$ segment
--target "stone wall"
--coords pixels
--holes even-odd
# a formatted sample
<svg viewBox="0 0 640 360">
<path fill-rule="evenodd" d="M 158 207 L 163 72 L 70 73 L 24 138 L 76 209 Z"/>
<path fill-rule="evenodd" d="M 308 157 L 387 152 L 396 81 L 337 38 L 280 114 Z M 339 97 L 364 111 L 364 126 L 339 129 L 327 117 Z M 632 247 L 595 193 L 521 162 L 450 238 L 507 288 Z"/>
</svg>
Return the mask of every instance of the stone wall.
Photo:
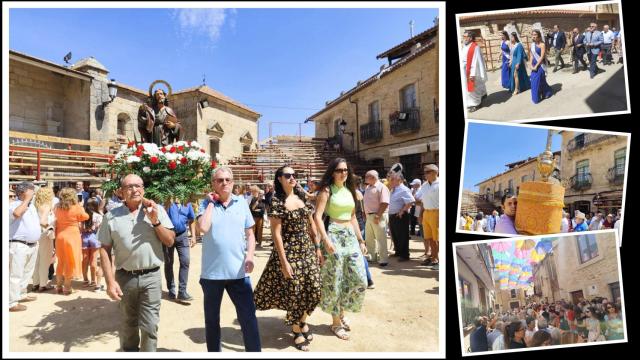
<svg viewBox="0 0 640 360">
<path fill-rule="evenodd" d="M 511 303 L 517 301 L 520 307 L 526 305 L 526 300 L 525 291 L 522 289 L 516 289 L 516 297 L 514 298 L 511 297 L 511 290 L 499 290 L 499 284 L 495 283 L 498 290 L 496 290 L 496 302 L 500 307 L 501 311 L 507 311 L 511 309 Z"/>
<path fill-rule="evenodd" d="M 347 134 L 343 135 L 343 145 L 346 150 L 351 151 L 358 150 L 361 157 L 366 159 L 383 158 L 386 167 L 398 161 L 398 157 L 389 156 L 389 150 L 396 148 L 433 141 L 437 141 L 438 125 L 434 117 L 434 99 L 438 102 L 438 49 L 437 44 L 435 49 L 429 50 L 392 72 L 352 95 L 350 100 L 358 103 L 358 125 L 363 125 L 369 123 L 369 104 L 375 101 L 379 101 L 379 112 L 382 125 L 382 141 L 364 144 L 359 138 L 359 129 L 356 123 L 356 106 L 346 98 L 314 119 L 316 126 L 316 137 L 325 138 L 336 135 L 335 122 L 344 119 L 347 124 L 345 133 L 353 132 L 355 137 L 352 144 L 351 135 Z M 392 135 L 390 131 L 389 114 L 400 110 L 400 90 L 410 84 L 415 84 L 417 103 L 420 109 L 420 117 L 421 125 L 418 131 Z M 437 150 L 430 154 L 423 154 L 423 162 L 438 162 Z"/>
<path fill-rule="evenodd" d="M 479 194 L 482 195 L 486 195 L 488 188 L 490 196 L 488 200 L 494 202 L 498 202 L 502 199 L 494 197 L 494 193 L 501 190 L 503 193 L 509 186 L 509 180 L 513 180 L 513 191 L 517 192 L 519 187 L 523 181 L 523 176 L 527 177 L 525 182 L 530 181 L 541 180 L 541 176 L 537 168 L 537 161 L 534 160 L 527 163 L 525 163 L 493 178 L 489 179 L 478 184 Z M 557 164 L 560 164 L 560 156 L 555 155 Z"/>
<path fill-rule="evenodd" d="M 219 142 L 219 152 L 222 162 L 226 162 L 231 159 L 241 155 L 243 146 L 239 139 L 248 131 L 253 140 L 250 148 L 256 148 L 258 140 L 257 120 L 212 97 L 208 97 L 209 107 L 197 110 L 197 120 L 196 124 L 197 136 L 197 140 L 210 154 L 210 140 L 215 136 L 207 134 L 207 129 L 211 129 L 216 123 L 220 126 L 224 133 Z"/>
<path fill-rule="evenodd" d="M 592 184 L 590 188 L 579 191 L 568 187 L 565 194 L 565 202 L 567 206 L 577 201 L 588 201 L 592 203 L 595 194 L 610 191 L 623 190 L 623 185 L 616 185 L 610 182 L 607 177 L 609 169 L 614 167 L 614 155 L 615 151 L 627 148 L 627 136 L 612 136 L 599 142 L 595 142 L 591 145 L 587 144 L 582 148 L 571 151 L 568 148 L 569 142 L 581 133 L 570 131 L 562 131 L 562 145 L 563 159 L 561 172 L 563 179 L 567 180 L 576 174 L 576 164 L 581 161 L 585 160 L 589 160 L 589 171 L 592 176 Z"/>
<path fill-rule="evenodd" d="M 63 136 L 63 122 L 65 118 L 65 87 L 60 85 L 64 76 L 10 59 L 9 74 L 9 93 L 10 107 L 9 130 L 20 131 L 55 136 Z"/>
<path fill-rule="evenodd" d="M 609 285 L 619 281 L 619 274 L 615 233 L 602 233 L 595 234 L 598 250 L 598 256 L 582 264 L 578 248 L 578 241 L 576 236 L 560 238 L 555 252 L 557 274 L 560 287 L 560 298 L 571 301 L 571 292 L 582 291 L 586 299 L 591 299 L 595 297 L 603 297 L 613 300 Z M 592 291 L 592 286 L 596 287 Z"/>
</svg>

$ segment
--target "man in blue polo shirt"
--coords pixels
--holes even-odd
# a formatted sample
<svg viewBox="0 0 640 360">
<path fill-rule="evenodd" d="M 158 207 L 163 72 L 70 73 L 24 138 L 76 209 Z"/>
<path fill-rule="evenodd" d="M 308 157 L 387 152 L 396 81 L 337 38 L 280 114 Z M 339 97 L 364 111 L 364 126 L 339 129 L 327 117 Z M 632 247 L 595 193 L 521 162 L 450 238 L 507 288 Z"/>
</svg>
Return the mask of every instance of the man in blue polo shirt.
<svg viewBox="0 0 640 360">
<path fill-rule="evenodd" d="M 253 272 L 254 264 L 255 238 L 252 228 L 254 221 L 247 202 L 242 195 L 233 195 L 233 174 L 230 168 L 222 167 L 215 172 L 212 179 L 212 186 L 217 194 L 217 200 L 210 193 L 202 203 L 198 215 L 198 227 L 203 234 L 202 268 L 200 282 L 204 295 L 205 332 L 208 352 L 221 352 L 220 310 L 223 294 L 227 291 L 236 309 L 237 317 L 241 327 L 246 351 L 261 352 L 261 346 L 252 287 L 248 273 Z"/>
<path fill-rule="evenodd" d="M 164 261 L 164 270 L 168 291 L 168 297 L 173 300 L 176 299 L 175 285 L 173 269 L 174 261 L 174 250 L 177 250 L 180 265 L 179 274 L 179 285 L 178 289 L 177 300 L 188 303 L 193 300 L 193 297 L 187 293 L 187 286 L 190 261 L 190 248 L 196 245 L 195 222 L 195 215 L 191 202 L 183 205 L 180 200 L 176 198 L 166 210 L 169 217 L 174 227 L 175 237 L 175 241 L 173 246 L 169 247 L 163 245 Z M 191 238 L 188 237 L 190 232 Z"/>
</svg>

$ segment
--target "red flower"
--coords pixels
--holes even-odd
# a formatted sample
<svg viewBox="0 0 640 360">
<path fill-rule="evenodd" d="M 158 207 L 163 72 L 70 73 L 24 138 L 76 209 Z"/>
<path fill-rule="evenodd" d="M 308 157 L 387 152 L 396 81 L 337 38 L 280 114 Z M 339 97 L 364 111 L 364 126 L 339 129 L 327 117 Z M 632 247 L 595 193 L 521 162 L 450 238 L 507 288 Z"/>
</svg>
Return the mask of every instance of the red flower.
<svg viewBox="0 0 640 360">
<path fill-rule="evenodd" d="M 153 164 L 157 164 L 159 161 L 158 157 L 154 156 L 150 158 L 150 162 Z"/>
<path fill-rule="evenodd" d="M 133 147 L 135 143 L 135 141 L 131 141 L 128 143 L 128 147 Z"/>
<path fill-rule="evenodd" d="M 173 146 L 170 148 L 170 152 L 173 153 L 177 152 L 176 151 L 176 147 L 174 146 Z"/>
<path fill-rule="evenodd" d="M 139 149 L 135 152 L 135 154 L 137 157 L 141 157 L 143 155 L 143 151 Z"/>
<path fill-rule="evenodd" d="M 160 149 L 162 153 L 166 153 L 166 149 L 163 147 Z"/>
<path fill-rule="evenodd" d="M 168 165 L 169 169 L 173 170 L 176 169 L 177 165 L 178 164 L 174 161 L 170 161 Z"/>
<path fill-rule="evenodd" d="M 188 160 L 186 157 L 184 157 L 180 159 L 181 163 L 182 164 L 187 164 Z"/>
<path fill-rule="evenodd" d="M 112 164 L 113 162 L 113 158 L 109 158 L 109 164 Z"/>
<path fill-rule="evenodd" d="M 137 150 L 140 151 L 144 151 L 144 147 L 142 145 L 138 145 Z"/>
<path fill-rule="evenodd" d="M 211 162 L 211 168 L 216 168 L 217 166 L 217 164 L 215 160 Z"/>
<path fill-rule="evenodd" d="M 184 150 L 184 146 L 179 146 L 178 149 L 178 151 L 182 151 L 181 152 Z"/>
<path fill-rule="evenodd" d="M 200 149 L 200 152 L 205 153 L 205 150 L 204 149 Z"/>
</svg>

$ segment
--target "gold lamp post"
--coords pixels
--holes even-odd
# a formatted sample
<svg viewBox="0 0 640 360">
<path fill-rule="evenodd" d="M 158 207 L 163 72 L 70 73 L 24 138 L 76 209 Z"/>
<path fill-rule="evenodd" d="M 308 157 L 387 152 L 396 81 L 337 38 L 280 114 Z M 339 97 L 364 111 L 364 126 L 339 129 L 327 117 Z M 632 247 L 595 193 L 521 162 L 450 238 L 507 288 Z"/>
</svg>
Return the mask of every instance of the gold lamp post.
<svg viewBox="0 0 640 360">
<path fill-rule="evenodd" d="M 541 181 L 534 181 L 522 183 L 520 186 L 515 222 L 516 229 L 520 234 L 533 235 L 551 234 L 560 232 L 562 219 L 562 212 L 564 205 L 564 198 L 565 188 L 556 181 L 551 176 L 556 167 L 556 161 L 551 150 L 553 130 L 548 130 L 546 149 L 537 157 L 537 168 L 541 176 Z"/>
</svg>

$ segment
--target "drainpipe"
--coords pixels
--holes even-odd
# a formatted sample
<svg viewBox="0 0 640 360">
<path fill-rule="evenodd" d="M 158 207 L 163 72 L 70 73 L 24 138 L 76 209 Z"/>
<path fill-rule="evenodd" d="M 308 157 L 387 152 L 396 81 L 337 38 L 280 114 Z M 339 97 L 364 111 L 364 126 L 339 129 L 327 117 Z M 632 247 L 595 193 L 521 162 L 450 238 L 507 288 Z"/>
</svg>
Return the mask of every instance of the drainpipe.
<svg viewBox="0 0 640 360">
<path fill-rule="evenodd" d="M 353 102 L 350 95 L 349 99 L 349 103 L 355 104 L 356 112 L 356 126 L 354 132 L 356 139 L 355 143 L 356 147 L 356 157 L 359 157 L 359 118 L 358 103 L 357 101 Z"/>
</svg>

